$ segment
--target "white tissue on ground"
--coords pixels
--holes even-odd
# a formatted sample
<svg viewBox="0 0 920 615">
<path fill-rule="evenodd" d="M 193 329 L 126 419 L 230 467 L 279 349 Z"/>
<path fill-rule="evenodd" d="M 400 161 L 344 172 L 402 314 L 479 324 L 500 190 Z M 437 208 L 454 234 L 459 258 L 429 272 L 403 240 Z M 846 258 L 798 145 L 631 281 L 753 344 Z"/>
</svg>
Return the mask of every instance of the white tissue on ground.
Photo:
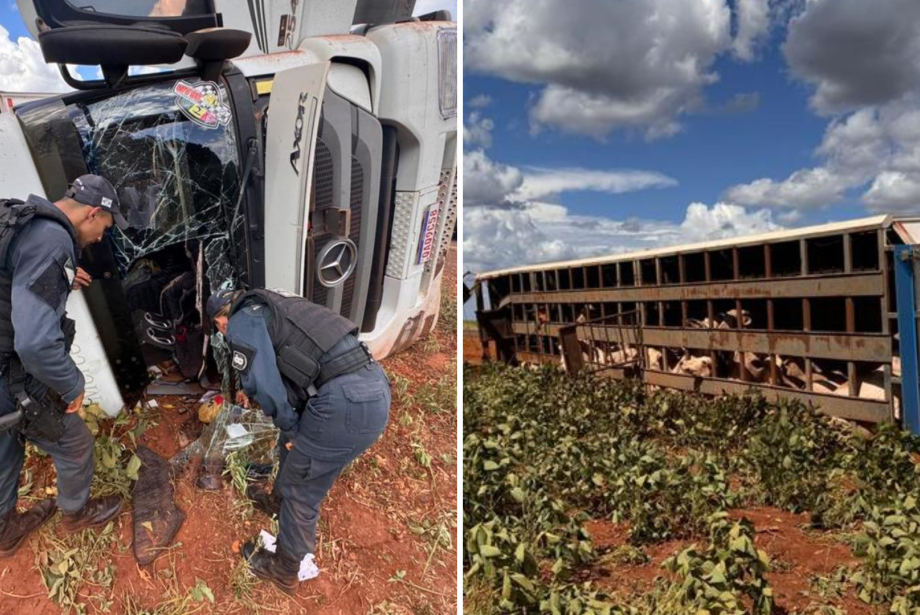
<svg viewBox="0 0 920 615">
<path fill-rule="evenodd" d="M 319 574 L 319 569 L 315 563 L 314 558 L 314 554 L 308 553 L 303 559 L 300 564 L 300 569 L 298 574 L 298 578 L 300 582 L 316 578 Z M 271 534 L 265 530 L 261 530 L 260 535 L 264 548 L 268 551 L 274 553 L 276 550 L 276 538 Z"/>
<path fill-rule="evenodd" d="M 253 435 L 242 425 L 234 423 L 226 426 L 226 431 L 228 438 L 224 446 L 224 450 L 235 450 L 243 448 L 249 445 L 253 442 Z"/>
</svg>

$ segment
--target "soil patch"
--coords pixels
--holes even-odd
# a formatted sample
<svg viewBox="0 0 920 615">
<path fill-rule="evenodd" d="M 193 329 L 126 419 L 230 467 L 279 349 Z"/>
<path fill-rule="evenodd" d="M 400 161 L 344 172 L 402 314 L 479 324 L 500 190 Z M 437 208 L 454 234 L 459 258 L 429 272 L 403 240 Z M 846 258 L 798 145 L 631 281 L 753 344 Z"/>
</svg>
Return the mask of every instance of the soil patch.
<svg viewBox="0 0 920 615">
<path fill-rule="evenodd" d="M 772 572 L 765 575 L 773 588 L 779 613 L 808 613 L 822 605 L 833 605 L 851 615 L 871 614 L 878 612 L 864 603 L 849 589 L 840 597 L 822 596 L 815 582 L 819 577 L 830 578 L 838 567 L 854 567 L 857 561 L 849 547 L 834 533 L 808 531 L 808 514 L 794 514 L 770 506 L 731 510 L 732 519 L 745 517 L 755 524 L 755 545 L 770 555 Z M 670 575 L 661 568 L 664 561 L 695 543 L 702 549 L 707 540 L 676 540 L 642 547 L 641 551 L 647 559 L 643 564 L 623 561 L 632 550 L 628 548 L 628 524 L 614 524 L 605 520 L 593 520 L 586 525 L 600 557 L 590 573 L 605 590 L 625 596 L 647 592 L 653 589 L 657 578 L 667 579 Z"/>
</svg>

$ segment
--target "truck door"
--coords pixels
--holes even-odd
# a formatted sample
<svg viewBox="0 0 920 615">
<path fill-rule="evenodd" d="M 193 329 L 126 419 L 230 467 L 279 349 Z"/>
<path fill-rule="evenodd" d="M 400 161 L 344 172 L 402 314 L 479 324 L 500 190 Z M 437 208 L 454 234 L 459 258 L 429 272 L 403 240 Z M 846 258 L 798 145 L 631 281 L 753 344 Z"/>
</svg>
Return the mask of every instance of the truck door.
<svg viewBox="0 0 920 615">
<path fill-rule="evenodd" d="M 310 205 L 313 197 L 314 161 L 317 134 L 330 64 L 325 62 L 278 72 L 274 80 L 268 118 L 265 149 L 265 278 L 267 288 L 283 289 L 309 298 L 311 289 L 307 287 L 308 258 L 312 258 L 313 248 L 310 230 Z M 337 257 L 340 267 L 354 267 L 354 254 L 344 253 Z"/>
</svg>

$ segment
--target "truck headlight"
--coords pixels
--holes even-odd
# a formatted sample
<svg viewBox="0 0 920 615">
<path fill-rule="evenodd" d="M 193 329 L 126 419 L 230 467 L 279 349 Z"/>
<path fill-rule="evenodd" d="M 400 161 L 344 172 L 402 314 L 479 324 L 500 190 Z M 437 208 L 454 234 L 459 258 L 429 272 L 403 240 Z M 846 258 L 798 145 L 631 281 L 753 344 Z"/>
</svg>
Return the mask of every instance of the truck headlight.
<svg viewBox="0 0 920 615">
<path fill-rule="evenodd" d="M 457 111 L 457 81 L 458 77 L 457 68 L 457 28 L 445 28 L 439 30 L 437 38 L 439 65 L 439 106 L 441 115 L 445 119 L 456 117 Z"/>
</svg>

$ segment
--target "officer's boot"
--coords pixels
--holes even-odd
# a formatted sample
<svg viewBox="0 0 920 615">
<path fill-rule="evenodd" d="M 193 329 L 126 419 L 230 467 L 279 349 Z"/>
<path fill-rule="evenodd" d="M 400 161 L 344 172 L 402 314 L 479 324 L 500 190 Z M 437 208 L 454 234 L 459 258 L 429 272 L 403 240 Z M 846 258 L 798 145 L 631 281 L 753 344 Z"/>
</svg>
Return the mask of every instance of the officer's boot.
<svg viewBox="0 0 920 615">
<path fill-rule="evenodd" d="M 264 485 L 257 484 L 253 484 L 247 487 L 246 493 L 247 497 L 253 502 L 254 507 L 269 516 L 280 515 L 281 497 L 275 489 L 270 494 L 266 489 Z"/>
<path fill-rule="evenodd" d="M 99 527 L 104 525 L 118 514 L 122 505 L 122 497 L 115 495 L 89 499 L 83 509 L 75 513 L 64 513 L 61 527 L 67 532 L 74 532 L 89 528 Z"/>
<path fill-rule="evenodd" d="M 31 533 L 39 528 L 50 519 L 57 508 L 51 499 L 45 499 L 40 501 L 27 511 L 23 513 L 18 513 L 15 508 L 10 511 L 0 521 L 0 558 L 12 556 Z"/>
<path fill-rule="evenodd" d="M 298 582 L 298 574 L 301 564 L 284 551 L 282 546 L 278 543 L 275 554 L 263 548 L 257 550 L 254 542 L 250 541 L 243 545 L 241 552 L 242 557 L 248 561 L 251 570 L 259 578 L 270 581 L 286 594 L 291 595 L 295 594 Z"/>
</svg>

